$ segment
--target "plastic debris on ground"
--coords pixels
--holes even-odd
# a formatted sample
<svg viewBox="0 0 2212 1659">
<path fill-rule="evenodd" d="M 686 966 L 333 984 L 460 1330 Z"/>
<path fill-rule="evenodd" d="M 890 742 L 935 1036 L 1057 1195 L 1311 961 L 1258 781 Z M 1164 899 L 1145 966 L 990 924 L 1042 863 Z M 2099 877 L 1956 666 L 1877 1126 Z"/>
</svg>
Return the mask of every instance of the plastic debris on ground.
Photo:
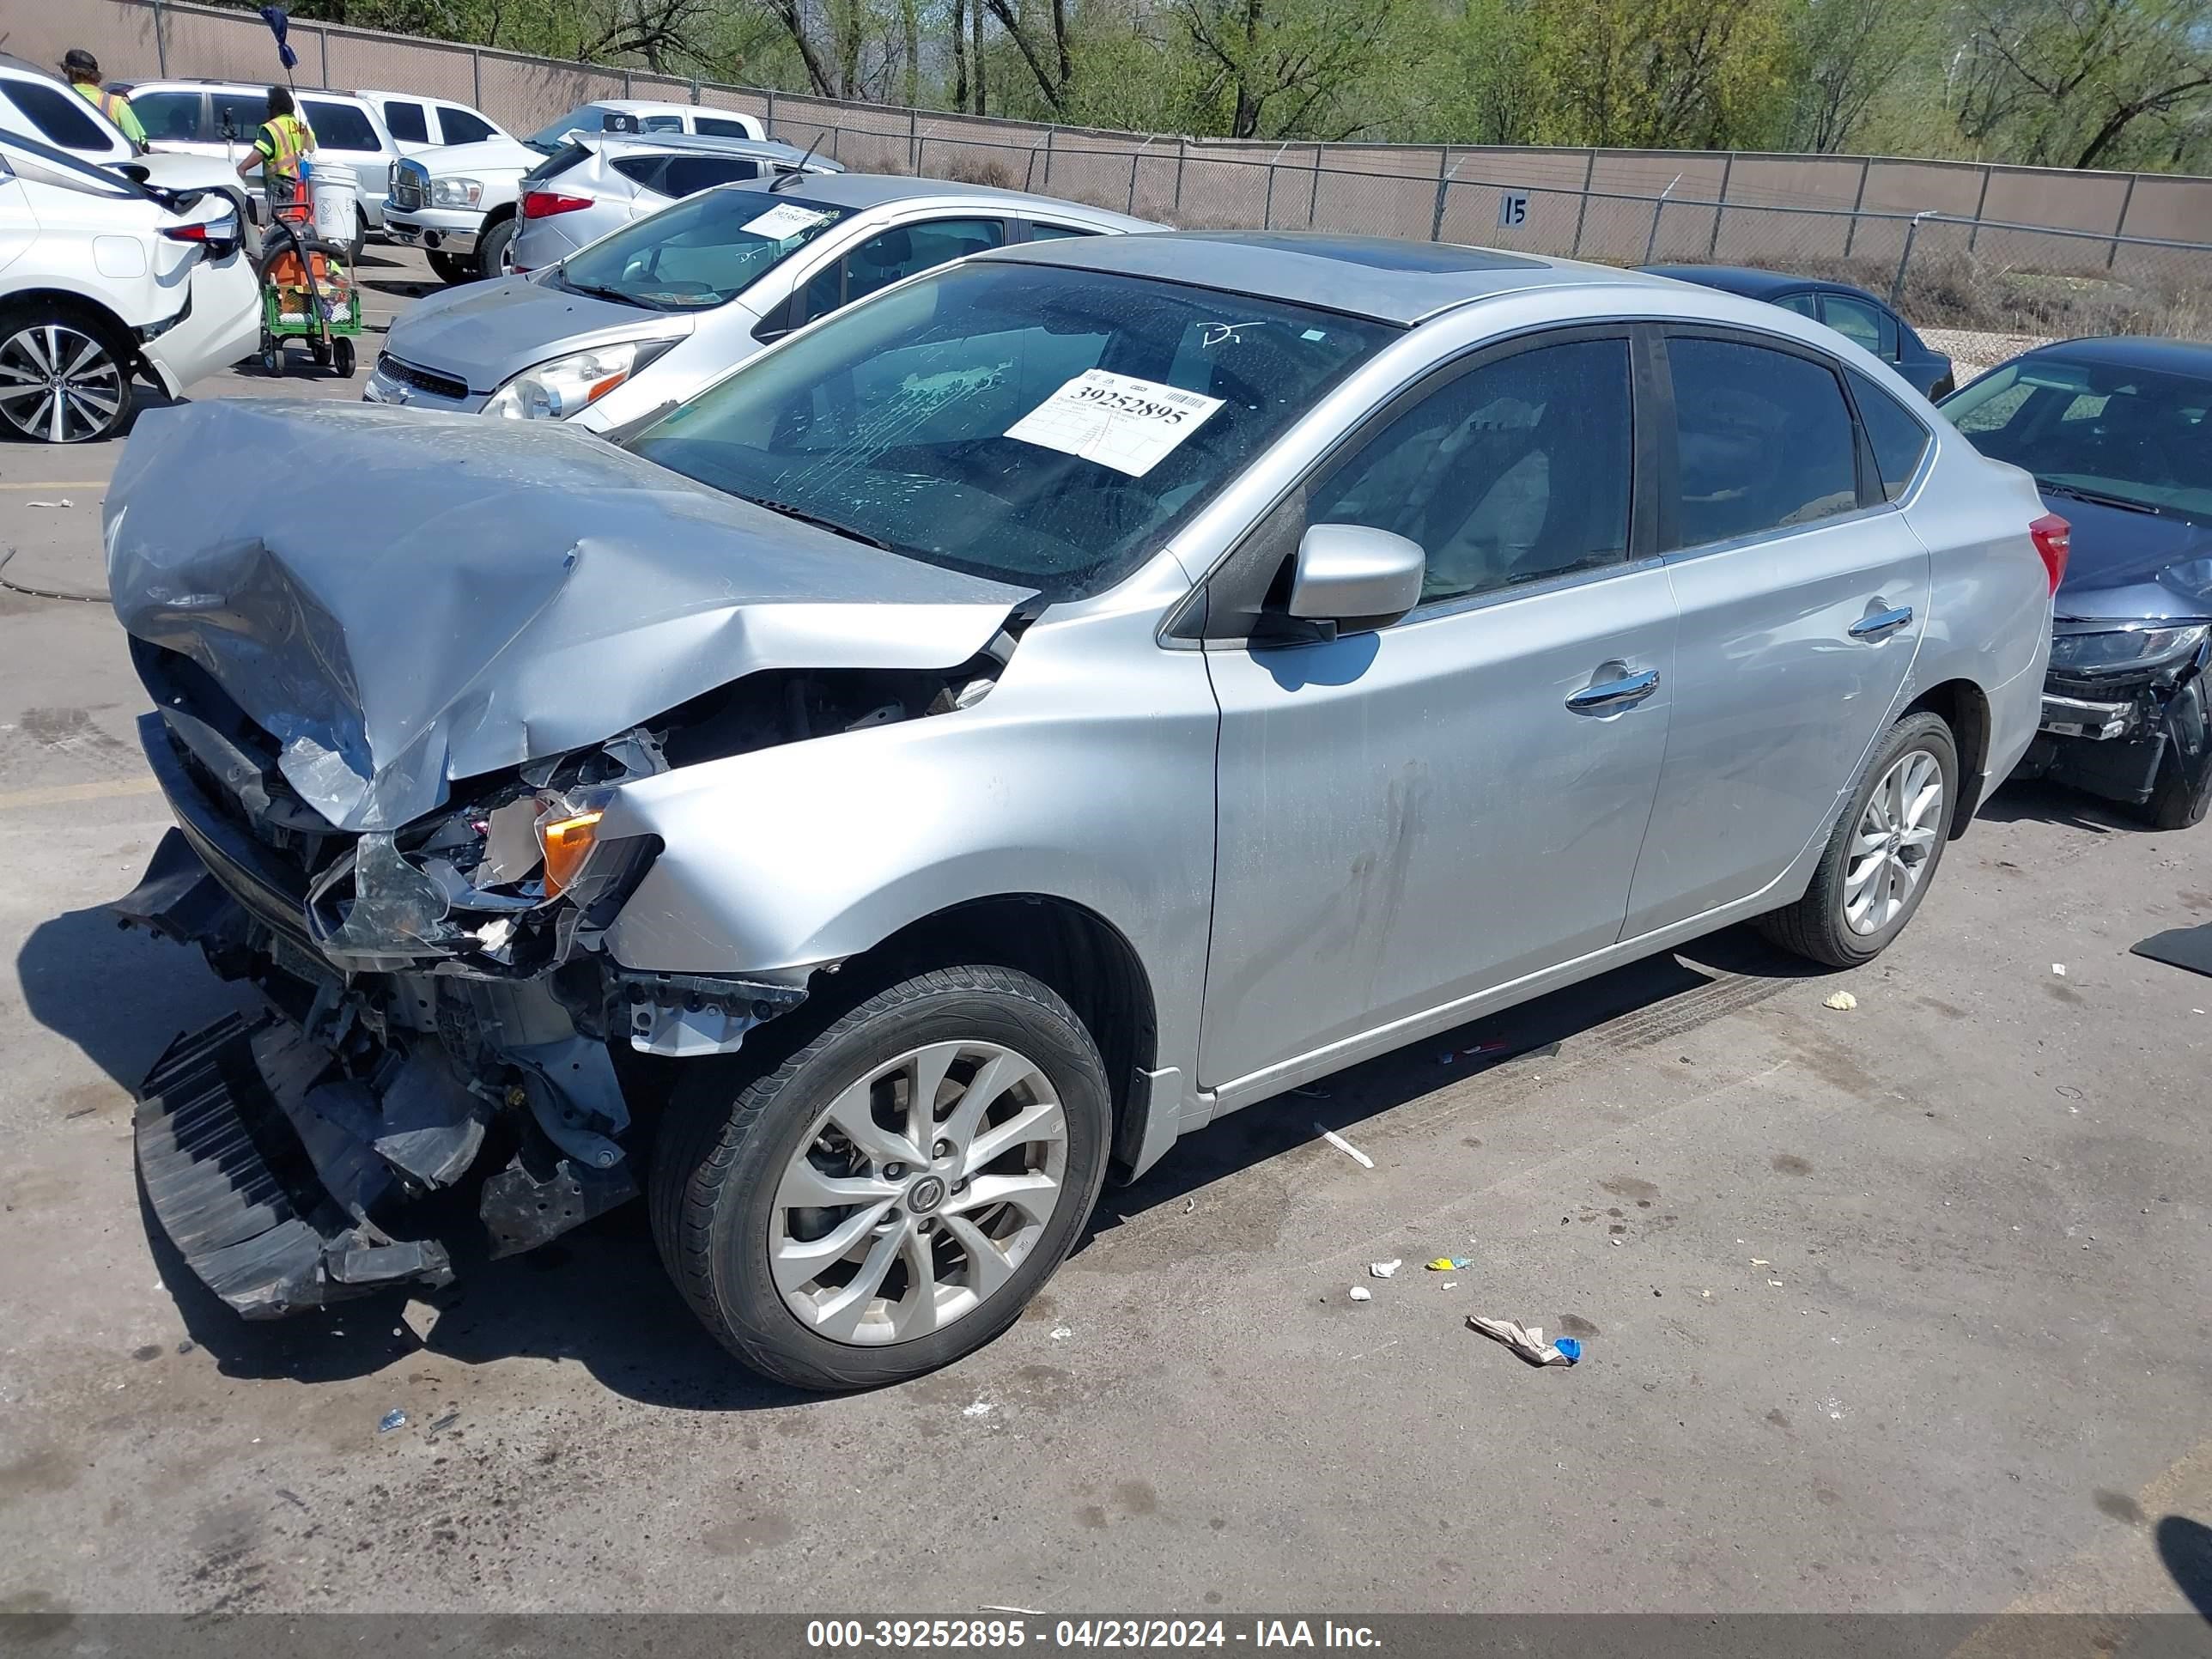
<svg viewBox="0 0 2212 1659">
<path fill-rule="evenodd" d="M 403 1409 L 394 1408 L 386 1413 L 379 1422 L 378 1429 L 380 1433 L 387 1433 L 403 1428 L 408 1422 L 407 1415 Z"/>
<path fill-rule="evenodd" d="M 26 504 L 27 507 L 52 509 L 70 508 L 73 504 L 70 499 L 64 498 L 55 501 L 32 501 Z"/>
<path fill-rule="evenodd" d="M 963 1408 L 962 1416 L 971 1419 L 982 1419 L 990 1415 L 997 1410 L 996 1403 L 980 1399 Z"/>
<path fill-rule="evenodd" d="M 1372 1292 L 1364 1287 L 1356 1285 L 1351 1288 L 1349 1294 L 1351 1300 L 1359 1303 L 1372 1301 Z"/>
<path fill-rule="evenodd" d="M 1533 1366 L 1573 1365 L 1581 1357 L 1581 1346 L 1575 1339 L 1563 1338 L 1556 1344 L 1546 1342 L 1541 1327 L 1525 1327 L 1510 1320 L 1471 1316 L 1467 1322 L 1470 1328 L 1498 1342 Z"/>
<path fill-rule="evenodd" d="M 459 1421 L 460 1413 L 452 1410 L 429 1425 L 425 1431 L 426 1435 L 434 1436 L 451 1428 Z"/>
<path fill-rule="evenodd" d="M 1050 1340 L 1055 1341 L 1068 1340 L 1073 1334 L 1072 1328 L 1063 1325 L 1054 1328 L 1049 1334 Z"/>
<path fill-rule="evenodd" d="M 1824 999 L 1822 1006 L 1829 1009 L 1841 1012 L 1854 1010 L 1857 1005 L 1857 1000 L 1851 992 L 1839 990 Z"/>
<path fill-rule="evenodd" d="M 2068 971 L 2065 964 L 2054 962 L 2051 965 L 2051 971 L 2054 975 L 2065 976 Z"/>
<path fill-rule="evenodd" d="M 1427 1271 L 1441 1273 L 1456 1271 L 1472 1265 L 1471 1259 L 1439 1256 L 1424 1264 Z"/>
<path fill-rule="evenodd" d="M 1371 1170 L 1376 1167 L 1371 1158 L 1334 1132 L 1316 1122 L 1314 1126 L 1315 1130 L 1329 1145 L 1352 1158 L 1364 1168 Z"/>
<path fill-rule="evenodd" d="M 1371 1276 L 1378 1279 L 1388 1279 L 1393 1278 L 1402 1264 L 1402 1257 L 1372 1262 L 1369 1265 L 1369 1271 Z"/>
</svg>

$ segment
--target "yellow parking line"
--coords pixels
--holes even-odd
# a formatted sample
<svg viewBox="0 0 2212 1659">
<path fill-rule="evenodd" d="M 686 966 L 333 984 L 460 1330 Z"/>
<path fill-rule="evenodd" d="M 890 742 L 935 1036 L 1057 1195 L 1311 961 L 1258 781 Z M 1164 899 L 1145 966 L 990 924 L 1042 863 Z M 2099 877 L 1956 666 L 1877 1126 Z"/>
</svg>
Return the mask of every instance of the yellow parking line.
<svg viewBox="0 0 2212 1659">
<path fill-rule="evenodd" d="M 157 793 L 160 785 L 151 777 L 105 781 L 0 792 L 0 811 L 96 799 L 127 797 Z"/>
</svg>

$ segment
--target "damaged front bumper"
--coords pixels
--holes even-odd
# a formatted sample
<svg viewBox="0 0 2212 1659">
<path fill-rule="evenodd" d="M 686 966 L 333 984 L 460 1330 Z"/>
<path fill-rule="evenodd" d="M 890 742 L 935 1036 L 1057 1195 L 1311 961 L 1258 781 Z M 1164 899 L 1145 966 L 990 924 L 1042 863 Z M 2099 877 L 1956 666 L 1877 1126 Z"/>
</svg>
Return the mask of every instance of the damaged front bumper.
<svg viewBox="0 0 2212 1659">
<path fill-rule="evenodd" d="M 2025 779 L 2046 778 L 2117 802 L 2140 806 L 2151 799 L 2164 768 L 2173 766 L 2191 794 L 2201 792 L 2212 763 L 2212 715 L 2203 665 L 2191 662 L 2177 669 L 2116 684 L 2053 676 L 2045 685 L 2039 731 L 2015 775 Z"/>
<path fill-rule="evenodd" d="M 135 1127 L 138 1161 L 149 1206 L 189 1265 L 229 1306 L 247 1317 L 275 1317 L 398 1284 L 434 1287 L 451 1280 L 457 1252 L 507 1255 L 532 1248 L 634 1196 L 630 1098 L 648 1064 L 635 1057 L 728 1051 L 756 1024 L 803 999 L 794 986 L 632 971 L 597 947 L 592 895 L 482 916 L 434 878 L 436 830 L 426 837 L 334 836 L 285 796 L 281 779 L 222 737 L 222 721 L 173 704 L 141 722 L 147 760 L 176 815 L 137 889 L 113 906 L 123 922 L 201 949 L 222 976 L 253 984 L 263 1007 L 173 1042 L 142 1085 Z M 380 839 L 392 868 L 362 874 L 361 848 Z M 518 913 L 542 939 L 526 942 L 514 925 Z M 509 924 L 497 951 L 483 936 Z"/>
</svg>

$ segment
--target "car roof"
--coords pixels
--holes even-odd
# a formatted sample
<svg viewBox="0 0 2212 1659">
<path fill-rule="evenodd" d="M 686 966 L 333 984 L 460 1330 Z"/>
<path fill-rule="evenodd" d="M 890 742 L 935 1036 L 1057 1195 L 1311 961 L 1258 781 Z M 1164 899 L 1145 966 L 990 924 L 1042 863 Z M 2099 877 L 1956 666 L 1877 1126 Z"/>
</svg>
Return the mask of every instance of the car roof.
<svg viewBox="0 0 2212 1659">
<path fill-rule="evenodd" d="M 12 53 L 0 52 L 0 71 L 11 71 L 32 76 L 50 82 L 59 82 L 61 76 L 53 71 L 43 70 L 35 64 Z"/>
<path fill-rule="evenodd" d="M 808 159 L 809 152 L 781 141 L 738 138 L 726 136 L 684 133 L 633 133 L 575 130 L 564 136 L 566 141 L 590 148 L 606 148 L 678 154 L 719 154 L 769 160 L 795 165 L 805 159 L 810 168 L 818 167 L 826 173 L 842 172 L 842 165 L 817 154 Z"/>
<path fill-rule="evenodd" d="M 482 112 L 477 110 L 465 100 L 443 95 L 406 91 L 356 88 L 353 89 L 352 95 L 366 100 L 391 98 L 459 108 L 481 115 Z"/>
<path fill-rule="evenodd" d="M 586 100 L 586 106 L 629 113 L 683 113 L 686 112 L 695 112 L 720 116 L 742 116 L 757 122 L 760 118 L 745 116 L 745 112 L 666 100 L 595 98 Z"/>
<path fill-rule="evenodd" d="M 1881 297 L 1863 288 L 1838 281 L 1750 267 L 1694 264 L 1654 264 L 1638 267 L 1644 272 L 1755 298 L 1764 298 L 1782 293 L 1822 292 L 1848 295 L 1887 307 Z"/>
<path fill-rule="evenodd" d="M 148 77 L 134 79 L 118 78 L 110 85 L 127 87 L 133 91 L 160 90 L 219 90 L 265 94 L 271 82 L 210 77 Z M 298 96 L 365 104 L 365 99 L 353 91 L 316 86 L 294 85 L 290 89 Z"/>
<path fill-rule="evenodd" d="M 2212 344 L 2167 337 L 2128 336 L 2090 337 L 2055 342 L 2022 355 L 2022 358 L 2060 359 L 2112 368 L 2144 369 L 2202 377 L 2212 377 Z"/>
<path fill-rule="evenodd" d="M 926 178 L 846 172 L 785 182 L 782 193 L 856 210 L 909 201 L 925 201 L 975 207 L 980 210 L 1018 214 L 1042 211 L 1060 214 L 1128 231 L 1157 231 L 1158 225 L 1127 215 L 1049 196 Z"/>
<path fill-rule="evenodd" d="M 1660 279 L 1610 267 L 1447 243 L 1425 243 L 1322 233 L 1199 231 L 1111 239 L 1058 240 L 994 251 L 976 256 L 1124 273 L 1308 305 L 1400 325 L 1411 325 L 1446 309 L 1494 294 L 1538 287 L 1656 284 Z"/>
</svg>

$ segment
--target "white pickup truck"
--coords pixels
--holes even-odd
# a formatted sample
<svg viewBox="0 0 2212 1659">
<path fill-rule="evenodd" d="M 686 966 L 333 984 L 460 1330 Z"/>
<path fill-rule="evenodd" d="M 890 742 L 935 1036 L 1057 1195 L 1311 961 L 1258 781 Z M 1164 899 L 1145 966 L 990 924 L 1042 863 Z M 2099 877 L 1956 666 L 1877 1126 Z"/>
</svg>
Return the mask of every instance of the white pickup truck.
<svg viewBox="0 0 2212 1659">
<path fill-rule="evenodd" d="M 501 137 L 447 147 L 426 155 L 398 161 L 391 168 L 389 197 L 383 204 L 384 230 L 394 240 L 424 250 L 436 275 L 450 284 L 498 276 L 508 269 L 507 251 L 520 227 L 523 177 L 556 153 L 564 136 L 574 131 L 689 132 L 760 140 L 767 137 L 763 123 L 750 115 L 690 104 L 610 99 L 579 106 L 522 142 Z"/>
</svg>

